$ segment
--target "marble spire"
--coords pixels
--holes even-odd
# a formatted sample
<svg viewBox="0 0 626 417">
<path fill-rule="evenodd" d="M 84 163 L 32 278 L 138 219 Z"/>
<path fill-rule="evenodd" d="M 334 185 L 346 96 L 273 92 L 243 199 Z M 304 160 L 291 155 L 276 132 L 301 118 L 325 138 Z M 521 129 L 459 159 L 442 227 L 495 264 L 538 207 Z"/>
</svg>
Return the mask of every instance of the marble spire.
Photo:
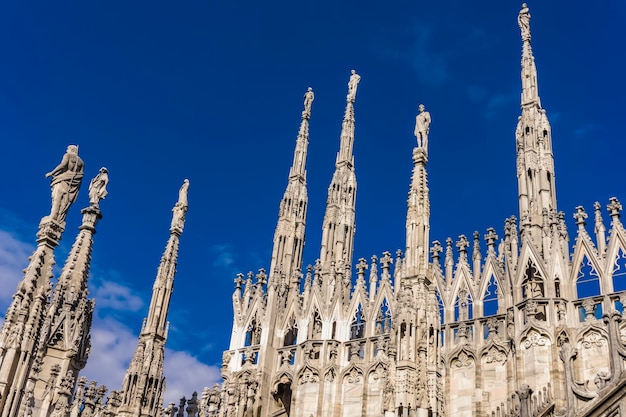
<svg viewBox="0 0 626 417">
<path fill-rule="evenodd" d="M 522 46 L 521 73 L 522 90 L 521 97 L 521 112 L 516 130 L 518 193 L 521 229 L 524 231 L 522 238 L 532 238 L 535 243 L 540 244 L 542 240 L 542 229 L 546 220 L 550 224 L 556 224 L 557 218 L 554 166 L 554 159 L 552 147 L 551 130 L 546 112 L 542 107 L 538 91 L 537 70 L 531 46 L 530 21 L 530 12 L 525 2 L 518 15 L 518 24 L 521 32 Z M 524 232 L 530 231 L 530 235 Z"/>
<path fill-rule="evenodd" d="M 353 150 L 355 131 L 354 106 L 357 89 L 361 77 L 352 69 L 348 87 L 345 112 L 343 120 L 340 141 L 340 147 L 336 160 L 336 167 L 328 191 L 327 205 L 323 222 L 322 241 L 320 256 L 322 270 L 325 274 L 330 270 L 333 263 L 340 269 L 351 266 L 352 262 L 355 226 L 356 181 Z"/>
<path fill-rule="evenodd" d="M 314 95 L 313 91 L 310 86 L 304 96 L 304 109 L 301 114 L 301 121 L 294 152 L 293 162 L 289 172 L 288 183 L 282 200 L 281 200 L 277 225 L 274 236 L 274 240 L 270 270 L 270 275 L 274 281 L 277 279 L 276 274 L 284 274 L 288 279 L 302 269 L 302 258 L 304 243 L 306 219 L 308 200 L 305 169 L 309 139 L 309 123 Z"/>
<path fill-rule="evenodd" d="M 431 120 L 429 112 L 425 111 L 424 105 L 420 104 L 414 133 L 417 139 L 418 146 L 414 148 L 412 157 L 413 163 L 411 182 L 408 198 L 408 206 L 406 224 L 406 249 L 404 267 L 406 278 L 420 276 L 425 277 L 428 267 L 430 202 L 426 167 L 428 159 L 427 155 L 428 135 Z"/>
<path fill-rule="evenodd" d="M 176 269 L 179 245 L 179 239 L 183 230 L 188 205 L 187 196 L 189 181 L 185 180 L 179 191 L 179 198 L 173 209 L 172 219 L 169 238 L 162 256 L 153 287 L 152 297 L 147 317 L 142 326 L 137 347 L 125 376 L 122 387 L 121 404 L 117 416 L 159 417 L 165 383 L 163 372 L 164 349 L 168 333 L 168 325 L 167 318 Z"/>
<path fill-rule="evenodd" d="M 41 363 L 35 359 L 40 341 L 37 336 L 41 331 L 52 288 L 53 267 L 55 263 L 54 250 L 58 245 L 65 227 L 65 218 L 71 205 L 76 199 L 83 175 L 83 162 L 78 156 L 78 147 L 70 144 L 60 164 L 45 176 L 51 178 L 52 202 L 51 214 L 42 218 L 37 235 L 37 246 L 24 273 L 24 277 L 18 286 L 0 332 L 0 417 L 17 415 L 22 404 L 21 395 L 26 389 L 30 390 L 29 396 L 33 396 L 32 385 L 27 386 L 27 379 L 41 370 Z"/>
</svg>

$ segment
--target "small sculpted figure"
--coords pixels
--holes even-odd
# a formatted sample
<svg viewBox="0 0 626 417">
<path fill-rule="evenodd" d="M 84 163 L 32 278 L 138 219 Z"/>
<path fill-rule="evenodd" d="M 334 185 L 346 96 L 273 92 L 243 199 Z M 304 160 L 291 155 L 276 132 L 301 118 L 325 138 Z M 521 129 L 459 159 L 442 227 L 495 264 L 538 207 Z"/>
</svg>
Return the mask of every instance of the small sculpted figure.
<svg viewBox="0 0 626 417">
<path fill-rule="evenodd" d="M 80 186 L 82 182 L 84 165 L 82 160 L 78 155 L 78 147 L 75 145 L 70 145 L 62 159 L 61 163 L 50 172 L 45 175 L 46 179 L 51 177 L 52 203 L 51 212 L 49 218 L 59 223 L 63 223 L 66 217 L 69 207 L 76 199 Z"/>
<path fill-rule="evenodd" d="M 89 187 L 89 195 L 90 205 L 94 207 L 98 207 L 100 201 L 106 197 L 108 193 L 106 187 L 109 181 L 107 168 L 102 167 L 97 175 L 91 181 Z"/>
<path fill-rule="evenodd" d="M 428 141 L 428 137 L 429 129 L 431 122 L 431 117 L 429 112 L 425 111 L 425 106 L 420 103 L 419 108 L 420 113 L 416 117 L 416 123 L 414 133 L 417 139 L 417 144 L 418 148 L 423 148 L 427 151 Z"/>
<path fill-rule="evenodd" d="M 309 115 L 310 115 L 311 110 L 312 106 L 312 102 L 314 101 L 314 94 L 311 87 L 308 87 L 308 89 L 304 96 L 304 112 Z"/>
<path fill-rule="evenodd" d="M 355 100 L 358 83 L 359 83 L 361 78 L 358 74 L 357 75 L 355 70 L 351 70 L 351 76 L 348 85 L 348 93 L 347 97 L 348 101 L 352 101 L 353 102 Z"/>
<path fill-rule="evenodd" d="M 522 40 L 526 41 L 530 40 L 530 16 L 529 9 L 526 3 L 522 3 L 522 8 L 519 13 L 518 18 L 518 24 L 520 28 L 521 32 Z"/>
<path fill-rule="evenodd" d="M 188 207 L 188 200 L 187 196 L 189 185 L 189 180 L 185 179 L 179 191 L 179 196 L 178 201 L 172 210 L 173 211 L 173 215 L 171 224 L 171 228 L 175 228 L 182 229 L 184 225 L 185 214 L 186 214 Z"/>
</svg>

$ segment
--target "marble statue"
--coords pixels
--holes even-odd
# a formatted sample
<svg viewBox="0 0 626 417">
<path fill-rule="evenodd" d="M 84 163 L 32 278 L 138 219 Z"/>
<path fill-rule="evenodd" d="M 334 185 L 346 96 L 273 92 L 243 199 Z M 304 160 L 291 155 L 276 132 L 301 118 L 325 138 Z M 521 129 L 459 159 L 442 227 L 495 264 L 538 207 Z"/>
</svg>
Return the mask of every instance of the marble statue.
<svg viewBox="0 0 626 417">
<path fill-rule="evenodd" d="M 530 40 L 530 16 L 529 9 L 526 3 L 522 3 L 522 8 L 519 13 L 518 18 L 518 24 L 520 28 L 521 32 L 522 40 L 526 41 Z"/>
<path fill-rule="evenodd" d="M 358 84 L 361 78 L 358 74 L 357 75 L 355 70 L 351 70 L 351 76 L 348 85 L 348 93 L 347 97 L 348 101 L 354 101 L 356 97 L 356 93 Z"/>
<path fill-rule="evenodd" d="M 188 206 L 188 200 L 187 196 L 189 184 L 189 180 L 185 179 L 179 191 L 179 196 L 178 201 L 172 210 L 173 211 L 173 215 L 171 224 L 171 228 L 175 228 L 182 229 L 184 225 L 184 221 Z"/>
<path fill-rule="evenodd" d="M 425 106 L 420 103 L 419 108 L 420 113 L 416 117 L 416 121 L 414 133 L 417 139 L 417 144 L 418 148 L 423 148 L 427 151 L 429 129 L 431 122 L 431 117 L 429 112 L 425 111 Z"/>
<path fill-rule="evenodd" d="M 64 222 L 68 210 L 71 204 L 76 200 L 80 186 L 82 182 L 84 165 L 82 160 L 78 155 L 78 146 L 74 145 L 69 145 L 65 154 L 60 164 L 45 175 L 46 179 L 51 177 L 52 203 L 51 211 L 49 218 L 59 223 Z"/>
<path fill-rule="evenodd" d="M 94 207 L 98 207 L 100 201 L 106 197 L 108 193 L 106 187 L 109 181 L 107 168 L 102 167 L 97 175 L 91 181 L 89 187 L 89 195 L 90 205 Z"/>
<path fill-rule="evenodd" d="M 312 106 L 312 102 L 314 101 L 314 95 L 313 91 L 311 87 L 308 87 L 308 89 L 304 96 L 304 111 L 305 113 L 310 115 L 311 110 Z"/>
</svg>

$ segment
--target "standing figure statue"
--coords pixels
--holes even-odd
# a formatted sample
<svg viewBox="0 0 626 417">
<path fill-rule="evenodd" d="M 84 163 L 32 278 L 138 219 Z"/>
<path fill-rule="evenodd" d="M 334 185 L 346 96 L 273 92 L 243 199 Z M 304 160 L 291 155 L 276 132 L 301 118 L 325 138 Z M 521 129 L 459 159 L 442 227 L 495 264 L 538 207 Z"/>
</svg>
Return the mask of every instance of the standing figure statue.
<svg viewBox="0 0 626 417">
<path fill-rule="evenodd" d="M 419 108 L 420 113 L 416 117 L 416 123 L 414 133 L 417 139 L 417 147 L 420 148 L 428 149 L 428 137 L 429 129 L 431 122 L 431 117 L 429 112 L 425 111 L 425 106 L 420 103 Z"/>
<path fill-rule="evenodd" d="M 526 3 L 523 3 L 520 11 L 518 15 L 518 24 L 520 28 L 521 32 L 521 36 L 523 41 L 530 41 L 530 16 L 529 9 Z"/>
<path fill-rule="evenodd" d="M 361 77 L 357 74 L 356 74 L 355 70 L 351 70 L 351 76 L 348 85 L 348 92 L 347 99 L 352 102 L 355 100 L 358 83 L 360 82 Z"/>
<path fill-rule="evenodd" d="M 45 175 L 46 178 L 51 177 L 52 203 L 51 211 L 49 218 L 59 223 L 63 223 L 66 217 L 70 205 L 76 200 L 83 176 L 84 165 L 82 160 L 78 155 L 78 147 L 75 145 L 70 145 L 62 159 L 61 163 L 50 172 Z"/>
<path fill-rule="evenodd" d="M 179 196 L 178 201 L 172 210 L 173 211 L 173 215 L 171 224 L 171 228 L 176 228 L 182 230 L 184 225 L 185 215 L 187 211 L 188 207 L 188 199 L 187 197 L 189 185 L 189 180 L 185 179 L 179 191 Z"/>
<path fill-rule="evenodd" d="M 303 114 L 306 114 L 310 116 L 312 105 L 313 100 L 314 102 L 314 94 L 311 87 L 308 87 L 308 89 L 304 96 L 304 110 Z"/>
<path fill-rule="evenodd" d="M 105 198 L 108 194 L 106 187 L 109 181 L 108 172 L 107 168 L 102 167 L 97 175 L 91 181 L 89 187 L 89 195 L 90 205 L 93 207 L 98 207 L 101 200 Z"/>
</svg>

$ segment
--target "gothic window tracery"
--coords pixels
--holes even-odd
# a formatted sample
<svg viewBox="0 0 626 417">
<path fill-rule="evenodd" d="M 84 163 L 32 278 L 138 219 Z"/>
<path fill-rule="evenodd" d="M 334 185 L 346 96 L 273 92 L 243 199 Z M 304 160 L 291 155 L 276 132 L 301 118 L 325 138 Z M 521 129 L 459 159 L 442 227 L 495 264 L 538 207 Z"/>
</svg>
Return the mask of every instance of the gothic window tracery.
<svg viewBox="0 0 626 417">
<path fill-rule="evenodd" d="M 443 325 L 445 320 L 445 309 L 444 304 L 438 289 L 437 289 L 435 293 L 436 298 L 438 307 L 439 319 L 440 324 Z"/>
<path fill-rule="evenodd" d="M 582 259 L 576 279 L 577 298 L 583 298 L 602 294 L 601 293 L 600 281 L 598 273 L 589 259 L 586 255 Z"/>
<path fill-rule="evenodd" d="M 294 316 L 289 321 L 287 329 L 285 333 L 283 346 L 288 346 L 295 345 L 297 341 L 298 332 L 297 323 Z"/>
<path fill-rule="evenodd" d="M 473 319 L 473 301 L 469 293 L 466 288 L 462 288 L 458 293 L 454 306 L 454 317 L 455 321 L 460 321 L 469 320 Z"/>
<path fill-rule="evenodd" d="M 251 321 L 249 325 L 246 330 L 245 342 L 244 346 L 248 346 L 255 345 L 260 343 L 261 331 L 261 326 L 257 322 L 257 318 L 255 315 Z"/>
<path fill-rule="evenodd" d="M 615 261 L 612 275 L 613 283 L 613 292 L 618 292 L 626 290 L 626 253 L 620 248 L 617 253 Z"/>
<path fill-rule="evenodd" d="M 391 329 L 392 323 L 391 312 L 388 304 L 387 299 L 384 299 L 380 306 L 377 317 L 375 330 L 376 336 L 384 333 L 388 333 Z"/>
<path fill-rule="evenodd" d="M 354 315 L 353 322 L 352 320 L 350 331 L 350 339 L 355 339 L 364 337 L 365 333 L 365 329 L 366 321 L 362 310 L 362 306 L 359 304 Z"/>
<path fill-rule="evenodd" d="M 322 335 L 322 322 L 321 317 L 317 309 L 316 309 L 313 314 L 311 322 L 309 326 L 309 331 L 310 339 L 321 339 Z"/>
<path fill-rule="evenodd" d="M 529 259 L 525 274 L 524 280 L 522 282 L 522 299 L 535 298 L 540 298 L 545 296 L 545 286 L 544 281 L 534 263 Z"/>
<path fill-rule="evenodd" d="M 490 279 L 486 289 L 483 295 L 483 316 L 489 316 L 498 314 L 500 292 L 497 280 L 493 274 Z"/>
</svg>

